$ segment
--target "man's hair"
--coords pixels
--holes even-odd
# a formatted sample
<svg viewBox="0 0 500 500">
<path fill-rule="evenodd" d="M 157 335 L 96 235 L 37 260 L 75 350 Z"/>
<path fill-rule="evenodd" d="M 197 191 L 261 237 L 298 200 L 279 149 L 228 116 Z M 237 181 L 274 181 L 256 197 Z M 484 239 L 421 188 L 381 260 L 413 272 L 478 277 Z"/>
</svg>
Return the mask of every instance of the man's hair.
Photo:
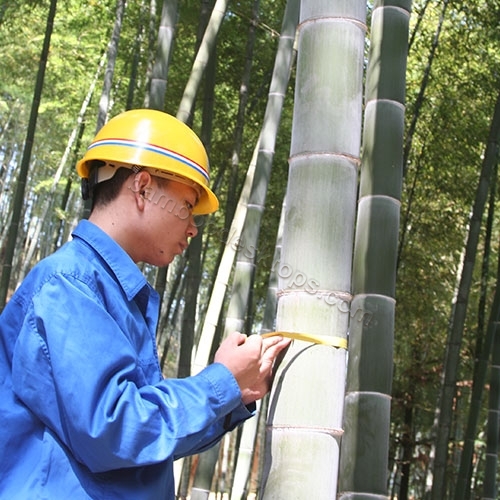
<svg viewBox="0 0 500 500">
<path fill-rule="evenodd" d="M 135 175 L 136 171 L 125 167 L 120 167 L 111 178 L 95 185 L 93 189 L 92 202 L 92 209 L 96 207 L 102 207 L 113 201 L 118 195 L 124 183 L 133 175 Z M 156 176 L 152 176 L 158 185 L 158 187 L 162 187 L 165 188 L 171 182 L 167 179 Z"/>
<path fill-rule="evenodd" d="M 120 167 L 110 179 L 97 184 L 93 187 L 92 204 L 92 208 L 105 206 L 114 200 L 118 195 L 124 183 L 130 176 L 134 174 L 134 170 L 124 167 Z"/>
</svg>

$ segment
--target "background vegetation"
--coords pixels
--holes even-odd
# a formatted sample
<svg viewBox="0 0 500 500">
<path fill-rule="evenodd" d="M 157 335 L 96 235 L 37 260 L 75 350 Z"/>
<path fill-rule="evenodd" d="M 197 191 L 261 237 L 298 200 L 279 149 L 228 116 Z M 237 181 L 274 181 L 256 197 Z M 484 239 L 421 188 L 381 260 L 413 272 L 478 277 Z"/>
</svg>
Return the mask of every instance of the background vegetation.
<svg viewBox="0 0 500 500">
<path fill-rule="evenodd" d="M 394 370 L 389 473 L 389 492 L 399 498 L 424 498 L 430 489 L 434 430 L 449 324 L 461 270 L 470 216 L 500 84 L 500 0 L 414 0 L 411 20 L 407 75 L 405 163 L 398 262 Z M 69 239 L 70 231 L 83 212 L 74 164 L 94 135 L 104 70 L 97 70 L 108 46 L 116 15 L 116 0 L 59 0 L 31 159 L 10 284 L 11 292 L 32 265 Z M 214 184 L 223 208 L 205 224 L 203 264 L 197 316 L 201 318 L 206 307 L 221 248 L 231 240 L 224 228 L 226 199 L 239 194 L 262 124 L 286 0 L 261 0 L 258 19 L 254 19 L 251 2 L 231 2 L 217 39 L 214 96 L 214 116 L 209 147 Z M 19 167 L 23 152 L 46 23 L 49 2 L 45 0 L 1 0 L 0 5 L 0 256 L 4 255 Z M 449 449 L 448 496 L 453 496 L 469 407 L 472 383 L 496 284 L 499 229 L 495 216 L 488 236 L 485 213 L 466 317 Z M 144 107 L 149 86 L 161 1 L 131 0 L 126 4 L 110 98 L 109 116 L 131 107 Z M 260 235 L 257 268 L 249 316 L 253 332 L 260 330 L 282 203 L 286 188 L 291 129 L 294 73 L 286 96 Z M 179 15 L 168 77 L 165 110 L 175 116 L 190 72 L 198 39 L 201 3 L 188 0 L 179 3 Z M 183 274 L 186 262 L 180 258 L 172 268 L 165 297 L 169 305 L 159 343 L 166 360 L 165 374 L 177 373 L 183 303 L 175 277 Z M 228 189 L 249 26 L 252 20 L 257 28 L 239 164 L 233 193 Z M 475 442 L 471 486 L 472 498 L 481 497 L 484 469 L 488 398 L 485 394 Z M 78 116 L 97 73 L 97 86 L 83 116 L 84 128 L 78 126 Z M 204 91 L 199 94 L 192 127 L 200 133 Z M 54 191 L 51 185 L 69 144 L 71 150 Z M 494 214 L 496 189 L 492 189 L 491 209 Z M 69 143 L 73 130 L 79 131 L 77 141 Z M 144 268 L 153 282 L 156 270 Z M 47 199 L 51 206 L 47 215 L 43 210 Z M 28 252 L 33 238 L 36 244 L 33 253 Z"/>
</svg>

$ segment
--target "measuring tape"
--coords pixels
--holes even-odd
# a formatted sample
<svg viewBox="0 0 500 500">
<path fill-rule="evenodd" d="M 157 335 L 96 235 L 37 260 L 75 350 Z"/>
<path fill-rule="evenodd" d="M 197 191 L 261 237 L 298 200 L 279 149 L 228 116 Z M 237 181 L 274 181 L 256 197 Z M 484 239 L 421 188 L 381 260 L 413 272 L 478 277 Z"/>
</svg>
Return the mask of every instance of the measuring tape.
<svg viewBox="0 0 500 500">
<path fill-rule="evenodd" d="M 281 336 L 295 340 L 299 340 L 323 345 L 327 345 L 338 348 L 347 349 L 348 344 L 347 339 L 339 337 L 323 335 L 319 335 L 303 333 L 291 332 L 279 331 L 275 331 L 262 334 L 260 335 L 264 338 L 276 336 Z"/>
</svg>

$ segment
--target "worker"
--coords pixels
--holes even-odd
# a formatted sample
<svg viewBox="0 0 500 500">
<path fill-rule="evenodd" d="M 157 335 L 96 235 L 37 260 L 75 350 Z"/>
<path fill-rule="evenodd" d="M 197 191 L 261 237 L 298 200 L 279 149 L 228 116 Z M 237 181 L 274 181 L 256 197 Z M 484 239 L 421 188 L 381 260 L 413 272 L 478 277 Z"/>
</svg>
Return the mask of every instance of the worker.
<svg viewBox="0 0 500 500">
<path fill-rule="evenodd" d="M 194 376 L 181 379 L 164 379 L 160 370 L 155 340 L 160 298 L 137 266 L 139 262 L 164 267 L 187 248 L 189 240 L 198 234 L 194 215 L 213 213 L 218 207 L 218 199 L 209 187 L 209 166 L 205 148 L 191 129 L 172 116 L 159 111 L 141 109 L 120 113 L 101 128 L 76 168 L 82 180 L 82 194 L 93 205 L 88 220 L 81 220 L 72 233 L 72 240 L 34 267 L 4 308 L 0 320 L 0 498 L 12 500 L 107 499 L 155 500 L 175 498 L 173 460 L 203 451 L 255 413 L 255 402 L 268 392 L 275 358 L 288 344 L 289 340 L 232 333 L 221 344 L 211 364 Z"/>
</svg>

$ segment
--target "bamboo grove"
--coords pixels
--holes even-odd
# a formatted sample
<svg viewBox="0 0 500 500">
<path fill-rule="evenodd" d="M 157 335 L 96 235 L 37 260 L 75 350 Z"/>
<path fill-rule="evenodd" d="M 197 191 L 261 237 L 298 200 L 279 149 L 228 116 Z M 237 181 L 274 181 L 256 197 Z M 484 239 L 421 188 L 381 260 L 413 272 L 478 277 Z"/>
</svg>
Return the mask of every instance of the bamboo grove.
<svg viewBox="0 0 500 500">
<path fill-rule="evenodd" d="M 295 341 L 280 366 L 270 398 L 262 402 L 258 417 L 208 452 L 177 464 L 178 498 L 206 499 L 211 491 L 232 499 L 350 498 L 453 499 L 497 498 L 500 397 L 499 266 L 497 200 L 497 169 L 500 126 L 500 0 L 413 0 L 374 1 L 255 0 L 251 2 L 152 0 L 0 0 L 0 294 L 1 308 L 32 266 L 67 241 L 76 222 L 86 215 L 74 166 L 95 132 L 112 116 L 126 109 L 145 107 L 166 110 L 194 128 L 209 149 L 213 183 L 223 209 L 199 221 L 199 233 L 183 256 L 166 269 L 142 268 L 163 298 L 157 341 L 164 376 L 184 377 L 206 366 L 222 336 L 234 330 L 256 335 L 277 329 L 329 336 L 330 346 Z"/>
</svg>

